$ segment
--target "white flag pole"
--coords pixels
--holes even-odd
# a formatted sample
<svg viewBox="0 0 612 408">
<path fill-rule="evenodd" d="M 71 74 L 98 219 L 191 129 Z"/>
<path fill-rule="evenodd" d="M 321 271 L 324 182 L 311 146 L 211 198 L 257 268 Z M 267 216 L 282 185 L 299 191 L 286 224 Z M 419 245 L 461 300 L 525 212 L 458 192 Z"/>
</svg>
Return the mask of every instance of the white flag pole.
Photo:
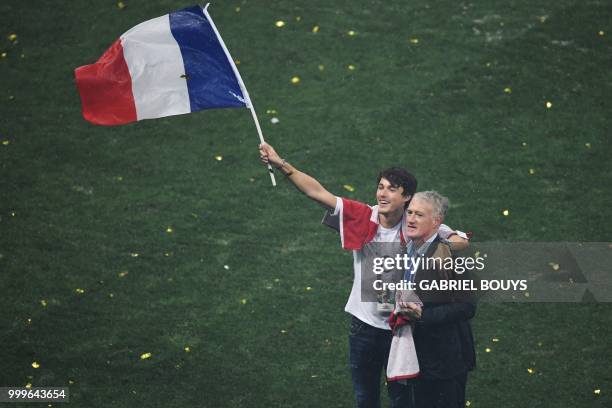
<svg viewBox="0 0 612 408">
<path fill-rule="evenodd" d="M 207 11 L 207 7 L 211 4 L 207 3 L 205 7 L 202 8 L 205 15 L 216 35 L 222 47 L 238 81 L 241 90 L 244 97 L 244 101 L 247 107 L 251 112 L 259 137 L 261 144 L 265 143 L 259 122 L 253 105 L 248 92 L 233 59 L 230 54 L 213 21 Z M 276 186 L 275 176 L 271 166 L 268 162 L 268 170 L 271 180 L 273 186 Z"/>
</svg>

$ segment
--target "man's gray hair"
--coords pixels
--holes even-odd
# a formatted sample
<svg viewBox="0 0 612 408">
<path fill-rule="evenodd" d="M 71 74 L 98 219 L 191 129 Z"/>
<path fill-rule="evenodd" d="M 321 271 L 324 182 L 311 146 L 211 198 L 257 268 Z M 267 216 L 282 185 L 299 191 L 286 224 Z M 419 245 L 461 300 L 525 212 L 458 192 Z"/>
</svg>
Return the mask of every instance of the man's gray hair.
<svg viewBox="0 0 612 408">
<path fill-rule="evenodd" d="M 420 199 L 428 202 L 432 205 L 433 211 L 433 216 L 441 221 L 443 221 L 445 217 L 448 210 L 449 205 L 449 201 L 447 197 L 443 196 L 435 191 L 425 191 L 421 192 L 417 192 L 412 199 Z"/>
</svg>

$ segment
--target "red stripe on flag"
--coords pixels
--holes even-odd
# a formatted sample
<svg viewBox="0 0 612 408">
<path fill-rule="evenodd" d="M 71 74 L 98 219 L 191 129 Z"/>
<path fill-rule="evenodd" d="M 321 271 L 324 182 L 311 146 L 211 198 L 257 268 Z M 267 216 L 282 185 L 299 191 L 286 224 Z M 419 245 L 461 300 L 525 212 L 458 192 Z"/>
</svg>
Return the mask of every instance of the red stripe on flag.
<svg viewBox="0 0 612 408">
<path fill-rule="evenodd" d="M 136 108 L 132 91 L 132 83 L 127 64 L 124 58 L 121 39 L 118 39 L 99 59 L 96 63 L 80 67 L 75 70 L 76 84 L 81 97 L 83 116 L 87 121 L 99 125 L 117 125 L 129 123 L 137 120 Z"/>
</svg>

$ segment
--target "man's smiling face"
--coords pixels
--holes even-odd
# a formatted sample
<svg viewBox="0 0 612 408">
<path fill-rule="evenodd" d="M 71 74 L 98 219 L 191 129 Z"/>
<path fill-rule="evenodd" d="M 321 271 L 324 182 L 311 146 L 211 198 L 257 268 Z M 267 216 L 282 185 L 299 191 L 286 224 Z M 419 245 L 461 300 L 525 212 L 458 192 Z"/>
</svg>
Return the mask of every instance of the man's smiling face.
<svg viewBox="0 0 612 408">
<path fill-rule="evenodd" d="M 391 214 L 397 212 L 402 212 L 404 209 L 405 203 L 411 199 L 410 195 L 405 196 L 403 195 L 404 189 L 400 186 L 393 186 L 386 178 L 381 178 L 378 186 L 376 195 L 378 206 L 378 210 L 380 214 Z"/>
<path fill-rule="evenodd" d="M 419 198 L 418 195 L 411 201 L 407 211 L 407 234 L 409 238 L 416 241 L 428 239 L 430 237 L 437 231 L 440 225 L 441 221 L 435 216 L 432 204 L 429 201 Z"/>
</svg>

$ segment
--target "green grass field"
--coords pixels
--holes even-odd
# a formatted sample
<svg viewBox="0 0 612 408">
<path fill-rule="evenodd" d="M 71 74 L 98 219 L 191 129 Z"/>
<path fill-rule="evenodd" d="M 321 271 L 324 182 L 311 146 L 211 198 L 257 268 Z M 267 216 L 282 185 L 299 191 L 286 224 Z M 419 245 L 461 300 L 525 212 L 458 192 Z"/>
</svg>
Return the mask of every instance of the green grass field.
<svg viewBox="0 0 612 408">
<path fill-rule="evenodd" d="M 0 305 L 0 386 L 69 386 L 73 407 L 352 407 L 353 397 L 347 361 L 348 316 L 343 310 L 352 283 L 352 255 L 341 250 L 337 235 L 319 224 L 323 209 L 301 196 L 282 178 L 274 189 L 258 159 L 256 130 L 247 110 L 214 110 L 114 127 L 94 127 L 82 119 L 73 73 L 76 67 L 94 62 L 118 36 L 140 22 L 192 4 L 166 0 L 127 0 L 123 10 L 113 1 L 48 2 L 4 0 L 0 5 Z M 376 176 L 383 167 L 399 163 L 415 172 L 421 189 L 436 189 L 451 198 L 449 225 L 474 232 L 474 241 L 610 241 L 611 235 L 612 4 L 605 1 L 366 1 L 241 1 L 212 3 L 210 11 L 243 76 L 261 120 L 266 139 L 299 168 L 316 177 L 333 193 L 368 202 L 374 201 Z M 609 304 L 565 304 L 483 304 L 473 322 L 479 364 L 467 384 L 470 407 L 609 407 L 612 403 L 612 309 Z M 47 406 L 47 404 L 5 404 L 9 406 Z"/>
</svg>

